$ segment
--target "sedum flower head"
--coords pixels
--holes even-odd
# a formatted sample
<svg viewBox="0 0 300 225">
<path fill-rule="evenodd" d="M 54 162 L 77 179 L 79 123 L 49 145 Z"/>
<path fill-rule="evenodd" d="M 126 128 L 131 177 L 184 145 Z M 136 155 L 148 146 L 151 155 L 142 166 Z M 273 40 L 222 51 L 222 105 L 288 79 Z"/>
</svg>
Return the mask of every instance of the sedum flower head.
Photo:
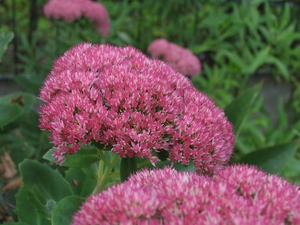
<svg viewBox="0 0 300 225">
<path fill-rule="evenodd" d="M 94 2 L 90 0 L 49 0 L 47 4 L 44 7 L 44 14 L 48 17 L 52 17 L 56 19 L 62 19 L 68 22 L 72 22 L 84 16 L 93 22 L 95 26 L 100 34 L 105 36 L 108 34 L 110 27 L 110 21 L 109 16 L 106 9 L 102 4 L 98 2 Z"/>
<path fill-rule="evenodd" d="M 194 88 L 189 80 L 161 61 L 149 59 L 139 51 L 130 46 L 124 48 L 107 45 L 93 45 L 85 43 L 77 45 L 68 51 L 56 61 L 41 90 L 40 97 L 46 104 L 41 107 L 40 127 L 51 132 L 51 137 L 56 148 L 55 157 L 59 164 L 63 162 L 66 154 L 71 154 L 79 150 L 81 144 L 96 142 L 103 144 L 122 157 L 132 157 L 136 156 L 151 159 L 154 163 L 161 152 L 166 152 L 171 162 L 181 162 L 187 165 L 192 159 L 199 172 L 210 174 L 226 163 L 232 153 L 232 148 L 234 139 L 231 125 L 227 120 L 222 110 L 217 107 L 208 97 Z"/>
<path fill-rule="evenodd" d="M 151 55 L 152 57 L 157 58 L 161 58 L 167 63 L 172 66 L 179 72 L 187 76 L 195 76 L 199 74 L 201 70 L 201 64 L 198 58 L 194 55 L 193 55 L 191 51 L 185 48 L 181 47 L 176 44 L 169 42 L 162 38 L 161 38 L 154 40 L 148 47 L 148 51 Z"/>
<path fill-rule="evenodd" d="M 122 224 L 191 224 L 246 225 L 259 224 L 263 225 L 268 224 L 299 224 L 300 214 L 300 194 L 298 186 L 291 184 L 275 175 L 269 175 L 260 171 L 256 168 L 242 165 L 235 165 L 220 171 L 213 177 L 199 176 L 194 173 L 188 173 L 178 172 L 168 167 L 161 170 L 156 170 L 150 171 L 146 170 L 140 171 L 130 177 L 128 181 L 113 186 L 99 194 L 90 196 L 73 217 L 72 225 Z"/>
</svg>

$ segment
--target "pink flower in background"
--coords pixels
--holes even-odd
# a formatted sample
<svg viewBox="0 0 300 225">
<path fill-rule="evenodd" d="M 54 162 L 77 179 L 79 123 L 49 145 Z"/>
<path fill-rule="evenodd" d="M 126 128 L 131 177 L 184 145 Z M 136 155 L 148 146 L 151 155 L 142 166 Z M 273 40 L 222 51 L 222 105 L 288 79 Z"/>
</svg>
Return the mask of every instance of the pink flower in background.
<svg viewBox="0 0 300 225">
<path fill-rule="evenodd" d="M 176 67 L 176 65 L 182 58 L 182 53 L 185 49 L 178 45 L 177 44 L 168 42 L 168 45 L 166 50 L 163 55 L 165 61 L 172 65 L 172 66 Z M 187 51 L 189 51 L 188 49 Z"/>
<path fill-rule="evenodd" d="M 169 44 L 167 40 L 160 38 L 155 40 L 150 44 L 148 48 L 148 52 L 150 52 L 152 56 L 152 57 L 157 58 L 163 57 L 167 50 Z"/>
<path fill-rule="evenodd" d="M 153 162 L 157 161 L 160 153 L 167 153 L 169 161 L 187 164 L 192 160 L 199 173 L 211 174 L 226 164 L 231 155 L 234 142 L 232 127 L 221 110 L 205 95 L 194 88 L 189 80 L 161 61 L 150 59 L 133 47 L 124 48 L 107 45 L 92 45 L 87 43 L 78 45 L 69 50 L 56 61 L 41 90 L 40 97 L 46 104 L 41 107 L 40 127 L 51 132 L 51 137 L 56 148 L 55 157 L 59 164 L 63 162 L 66 154 L 71 154 L 79 150 L 81 144 L 85 145 L 95 141 L 103 144 L 122 157 L 132 157 L 136 156 L 149 159 Z"/>
<path fill-rule="evenodd" d="M 110 21 L 108 13 L 106 9 L 103 5 L 98 2 L 95 2 L 89 1 L 88 4 L 84 4 L 83 7 L 83 12 L 85 16 L 86 17 L 92 21 L 94 22 L 95 26 L 100 34 L 104 36 L 108 35 L 108 34 L 110 27 Z"/>
<path fill-rule="evenodd" d="M 225 225 L 229 224 L 244 225 L 251 225 L 282 224 L 297 225 L 300 221 L 300 196 L 299 187 L 291 184 L 276 175 L 269 175 L 253 167 L 241 165 L 227 167 L 220 171 L 213 177 L 198 176 L 194 173 L 178 172 L 168 167 L 151 171 L 146 170 L 140 171 L 133 175 L 125 182 L 113 186 L 99 194 L 90 196 L 73 217 L 72 225 L 118 224 L 212 224 Z"/>
<path fill-rule="evenodd" d="M 62 19 L 67 21 L 68 22 L 72 22 L 82 16 L 82 4 L 84 4 L 90 0 L 63 0 L 65 1 L 59 0 L 49 0 L 47 4 L 44 7 L 44 14 L 48 17 L 52 17 L 56 19 Z"/>
<path fill-rule="evenodd" d="M 72 22 L 77 19 L 79 19 L 83 16 L 87 17 L 88 19 L 92 21 L 100 34 L 105 36 L 108 34 L 110 27 L 110 21 L 109 16 L 106 9 L 102 4 L 98 2 L 94 2 L 90 0 L 50 0 L 44 7 L 44 12 L 47 17 L 52 17 L 56 19 L 62 19 L 68 22 Z"/>
<path fill-rule="evenodd" d="M 179 61 L 177 61 L 176 66 L 176 68 L 180 73 L 192 76 L 195 76 L 199 74 L 201 70 L 201 65 L 199 59 L 194 55 L 187 49 L 183 49 L 181 53 L 181 57 Z"/>
<path fill-rule="evenodd" d="M 162 38 L 154 40 L 150 45 L 149 44 L 148 51 L 152 57 L 156 58 L 160 58 L 170 65 L 174 67 L 177 71 L 185 75 L 190 76 L 195 76 L 199 74 L 201 70 L 201 64 L 198 58 L 194 55 L 192 53 L 190 50 L 186 49 L 168 41 Z"/>
</svg>

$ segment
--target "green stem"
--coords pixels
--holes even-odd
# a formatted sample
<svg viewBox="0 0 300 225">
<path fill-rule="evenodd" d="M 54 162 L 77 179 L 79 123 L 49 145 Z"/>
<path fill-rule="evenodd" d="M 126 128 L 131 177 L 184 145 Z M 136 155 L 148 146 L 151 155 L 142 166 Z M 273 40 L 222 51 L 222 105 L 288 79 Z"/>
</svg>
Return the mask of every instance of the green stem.
<svg viewBox="0 0 300 225">
<path fill-rule="evenodd" d="M 110 178 L 111 178 L 115 180 L 120 179 L 120 172 L 113 172 L 107 177 Z"/>
<path fill-rule="evenodd" d="M 100 158 L 101 156 L 101 160 L 103 160 L 106 165 L 109 165 L 110 163 L 106 158 L 104 152 L 103 154 L 103 150 L 99 150 L 99 149 L 98 147 Z"/>
<path fill-rule="evenodd" d="M 102 159 L 101 159 L 99 163 L 98 176 L 98 181 L 96 186 L 93 192 L 93 194 L 100 193 L 105 187 L 110 176 L 112 172 L 111 172 L 120 156 L 116 155 L 118 154 L 115 154 L 109 163 L 104 157 L 104 155 L 102 151 L 101 152 L 100 154 Z M 103 173 L 104 165 L 105 163 L 105 169 Z"/>
</svg>

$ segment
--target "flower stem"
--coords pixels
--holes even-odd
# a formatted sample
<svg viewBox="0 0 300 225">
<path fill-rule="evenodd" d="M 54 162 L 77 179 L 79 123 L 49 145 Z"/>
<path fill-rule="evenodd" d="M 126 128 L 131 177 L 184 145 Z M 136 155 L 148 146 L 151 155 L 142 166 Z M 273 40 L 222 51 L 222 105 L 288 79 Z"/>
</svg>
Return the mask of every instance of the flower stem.
<svg viewBox="0 0 300 225">
<path fill-rule="evenodd" d="M 98 181 L 96 186 L 93 192 L 93 194 L 100 193 L 105 187 L 114 167 L 119 157 L 117 154 L 114 154 L 110 162 L 106 159 L 102 151 L 101 151 L 100 155 L 102 159 L 101 159 L 99 163 L 98 176 Z M 105 170 L 104 168 L 105 165 Z"/>
</svg>

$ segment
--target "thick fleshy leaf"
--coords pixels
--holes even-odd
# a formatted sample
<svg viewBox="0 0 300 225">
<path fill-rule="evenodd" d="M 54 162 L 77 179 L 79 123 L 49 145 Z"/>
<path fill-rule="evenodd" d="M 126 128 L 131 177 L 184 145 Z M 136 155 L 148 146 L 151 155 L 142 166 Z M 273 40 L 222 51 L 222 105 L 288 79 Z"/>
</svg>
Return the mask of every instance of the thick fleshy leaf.
<svg viewBox="0 0 300 225">
<path fill-rule="evenodd" d="M 269 147 L 252 152 L 244 156 L 239 162 L 258 166 L 258 167 L 267 172 L 272 173 L 279 173 L 285 167 L 288 162 L 292 158 L 296 151 L 299 144 L 296 142 L 289 142 L 291 143 L 287 143 Z"/>
<path fill-rule="evenodd" d="M 81 168 L 70 168 L 70 169 L 66 171 L 66 180 L 69 182 L 74 194 L 82 197 L 86 197 L 90 195 L 93 191 L 97 183 L 97 180 L 91 178 L 84 173 Z"/>
<path fill-rule="evenodd" d="M 6 125 L 12 122 L 13 122 L 22 114 L 23 110 L 20 106 L 13 104 L 6 104 L 0 103 L 0 128 L 2 128 Z"/>
<path fill-rule="evenodd" d="M 14 212 L 17 214 L 18 218 L 19 221 L 26 224 L 27 223 L 30 225 L 50 225 L 50 218 L 46 219 L 48 218 L 43 214 L 45 213 L 40 213 L 40 210 L 44 210 L 44 207 L 39 207 L 42 209 L 38 210 L 37 209 L 36 204 L 31 200 L 32 195 L 29 195 L 27 190 L 28 188 L 23 185 L 19 188 L 17 196 L 16 197 L 16 208 Z"/>
<path fill-rule="evenodd" d="M 127 157 L 121 159 L 120 170 L 120 175 L 121 181 L 125 181 L 130 175 L 130 174 L 135 172 L 137 169 L 137 164 L 136 159 L 135 157 L 131 158 Z"/>
<path fill-rule="evenodd" d="M 66 197 L 56 204 L 53 209 L 52 214 L 52 218 L 51 216 L 52 224 L 50 225 L 64 225 L 71 224 L 72 220 L 72 217 L 75 212 L 78 211 L 82 203 L 82 202 L 86 199 L 81 197 L 73 195 L 74 196 L 70 196 Z"/>
<path fill-rule="evenodd" d="M 60 200 L 64 197 L 73 194 L 72 190 L 69 184 L 62 176 L 58 171 L 53 169 L 47 165 L 34 160 L 29 160 L 25 159 L 19 166 L 21 175 L 22 175 L 24 185 L 32 188 L 35 187 L 40 191 L 36 195 L 46 200 L 52 200 L 56 202 Z"/>
<path fill-rule="evenodd" d="M 81 146 L 81 149 L 75 153 L 71 155 L 66 155 L 66 160 L 60 166 L 64 166 L 76 168 L 80 168 L 87 167 L 92 164 L 96 162 L 100 161 L 100 159 L 99 152 L 97 148 L 92 146 Z M 55 150 L 56 149 L 52 148 L 43 156 L 43 158 L 50 161 L 51 162 L 56 162 L 54 158 L 53 154 Z"/>
<path fill-rule="evenodd" d="M 182 165 L 184 164 L 177 162 L 178 163 L 174 163 L 174 168 L 178 171 L 193 172 L 197 171 L 196 170 L 196 169 L 192 161 L 190 161 L 188 165 Z"/>
<path fill-rule="evenodd" d="M 234 128 L 235 137 L 237 138 L 248 113 L 254 101 L 258 95 L 261 88 L 261 84 L 258 85 L 248 90 L 238 97 L 231 102 L 224 110 L 226 115 L 228 119 L 232 124 Z"/>
<path fill-rule="evenodd" d="M 92 179 L 97 180 L 98 176 L 98 165 L 99 163 L 97 162 L 95 163 L 94 163 L 90 165 L 87 167 L 80 168 L 85 174 L 87 176 L 91 178 Z"/>
<path fill-rule="evenodd" d="M 55 148 L 52 148 L 50 149 L 44 154 L 43 159 L 45 159 L 53 163 L 56 163 L 55 159 L 53 155 L 53 154 L 55 150 Z"/>
<path fill-rule="evenodd" d="M 17 200 L 17 208 L 16 213 L 24 219 L 20 222 L 27 222 L 31 224 L 45 225 L 50 222 L 51 214 L 53 208 L 56 203 L 65 197 L 74 194 L 69 184 L 62 176 L 58 171 L 53 169 L 47 165 L 34 160 L 25 159 L 19 166 L 20 173 L 22 177 L 24 194 L 20 194 Z M 34 210 L 36 213 L 35 219 L 29 217 L 29 212 L 24 214 L 23 209 L 25 207 L 26 203 L 30 204 L 30 212 Z M 35 224 L 30 221 L 28 222 L 28 220 L 34 220 Z"/>
</svg>

